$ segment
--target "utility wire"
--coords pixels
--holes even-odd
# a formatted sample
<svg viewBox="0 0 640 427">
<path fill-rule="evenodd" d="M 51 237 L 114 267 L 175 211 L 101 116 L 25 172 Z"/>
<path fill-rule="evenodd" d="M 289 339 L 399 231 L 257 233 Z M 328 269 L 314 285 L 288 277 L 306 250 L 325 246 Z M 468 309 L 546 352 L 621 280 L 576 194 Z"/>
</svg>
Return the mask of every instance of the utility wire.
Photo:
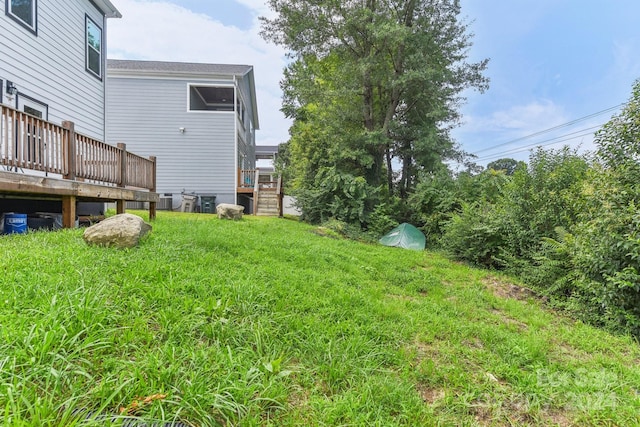
<svg viewBox="0 0 640 427">
<path fill-rule="evenodd" d="M 477 160 L 481 160 L 490 157 L 499 156 L 507 153 L 524 151 L 529 148 L 537 146 L 545 146 L 573 139 L 579 137 L 589 135 L 594 133 L 592 132 L 588 132 L 585 134 L 581 133 L 592 130 L 601 128 L 603 126 L 602 124 L 582 129 L 570 133 L 557 136 L 549 139 L 510 149 L 499 154 L 488 154 L 477 159 Z M 577 134 L 582 134 L 575 137 L 566 138 Z"/>
<path fill-rule="evenodd" d="M 480 158 L 473 160 L 476 161 L 482 161 L 491 160 L 495 158 L 500 158 L 510 154 L 514 154 L 519 152 L 526 151 L 532 148 L 537 147 L 542 147 L 559 143 L 583 137 L 593 135 L 593 132 L 579 133 L 587 130 L 603 126 L 601 125 L 590 128 L 584 129 L 580 131 L 564 135 L 563 136 L 568 136 L 580 133 L 579 135 L 572 136 L 568 138 L 558 139 L 563 137 L 554 138 L 546 141 L 546 143 L 536 143 L 503 152 L 499 154 L 490 155 Z"/>
<path fill-rule="evenodd" d="M 597 116 L 617 109 L 625 105 L 627 103 L 623 103 L 617 105 L 571 121 L 566 123 L 562 124 L 540 131 L 502 143 L 482 149 L 472 153 L 470 153 L 476 155 L 479 153 L 492 150 L 503 146 L 513 144 L 513 143 L 525 140 L 566 127 L 568 127 L 580 122 Z"/>
</svg>

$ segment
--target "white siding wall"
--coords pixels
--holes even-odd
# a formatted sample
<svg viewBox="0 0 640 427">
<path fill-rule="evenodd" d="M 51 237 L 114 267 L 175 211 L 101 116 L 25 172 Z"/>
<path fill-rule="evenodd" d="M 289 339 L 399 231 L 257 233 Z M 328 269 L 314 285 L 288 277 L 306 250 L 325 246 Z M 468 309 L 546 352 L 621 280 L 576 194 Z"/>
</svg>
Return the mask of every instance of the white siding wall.
<svg viewBox="0 0 640 427">
<path fill-rule="evenodd" d="M 13 81 L 21 93 L 48 105 L 49 121 L 59 124 L 64 120 L 70 120 L 76 123 L 76 131 L 103 140 L 104 136 L 104 76 L 102 81 L 85 70 L 85 14 L 90 16 L 102 28 L 103 62 L 106 50 L 106 29 L 105 20 L 100 12 L 87 0 L 37 1 L 37 36 L 5 15 L 6 1 L 0 0 L 0 79 Z M 8 102 L 6 96 L 2 100 Z"/>
<path fill-rule="evenodd" d="M 157 157 L 157 193 L 171 193 L 189 192 L 217 194 L 216 203 L 235 203 L 237 176 L 235 161 L 235 113 L 207 111 L 187 112 L 188 84 L 229 84 L 229 81 L 222 81 L 110 76 L 108 80 L 107 103 L 107 143 L 125 142 L 128 149 L 140 155 Z M 179 128 L 185 128 L 185 133 L 180 133 Z"/>
</svg>

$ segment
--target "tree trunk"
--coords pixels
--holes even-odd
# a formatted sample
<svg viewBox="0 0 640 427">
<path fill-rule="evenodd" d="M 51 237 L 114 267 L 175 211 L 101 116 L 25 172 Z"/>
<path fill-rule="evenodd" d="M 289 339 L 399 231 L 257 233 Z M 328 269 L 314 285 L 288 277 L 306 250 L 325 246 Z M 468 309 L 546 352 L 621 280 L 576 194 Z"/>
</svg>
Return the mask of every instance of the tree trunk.
<svg viewBox="0 0 640 427">
<path fill-rule="evenodd" d="M 388 142 L 386 146 L 386 152 L 387 174 L 387 184 L 389 195 L 393 195 L 393 172 L 392 165 L 391 146 L 389 142 Z"/>
</svg>

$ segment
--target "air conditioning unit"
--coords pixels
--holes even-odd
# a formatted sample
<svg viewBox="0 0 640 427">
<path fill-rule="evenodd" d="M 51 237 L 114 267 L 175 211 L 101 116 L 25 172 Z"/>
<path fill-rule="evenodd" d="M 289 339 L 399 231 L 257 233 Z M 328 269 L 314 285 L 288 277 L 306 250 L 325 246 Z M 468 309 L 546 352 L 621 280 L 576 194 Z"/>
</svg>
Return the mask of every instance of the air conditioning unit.
<svg viewBox="0 0 640 427">
<path fill-rule="evenodd" d="M 146 208 L 145 203 L 146 202 L 131 201 L 127 201 L 125 204 L 125 208 L 128 209 L 141 210 Z"/>
<path fill-rule="evenodd" d="M 159 201 L 157 205 L 157 209 L 160 210 L 172 210 L 172 196 L 160 196 Z"/>
</svg>

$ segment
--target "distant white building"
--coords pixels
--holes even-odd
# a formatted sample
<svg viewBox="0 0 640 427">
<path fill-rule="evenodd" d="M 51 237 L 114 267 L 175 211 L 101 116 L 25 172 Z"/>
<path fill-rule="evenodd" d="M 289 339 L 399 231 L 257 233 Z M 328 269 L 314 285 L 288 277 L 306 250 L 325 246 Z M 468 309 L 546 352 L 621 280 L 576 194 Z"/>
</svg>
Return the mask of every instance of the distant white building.
<svg viewBox="0 0 640 427">
<path fill-rule="evenodd" d="M 126 142 L 127 148 L 143 155 L 157 156 L 157 192 L 171 202 L 173 208 L 179 205 L 182 192 L 206 197 L 215 196 L 215 203 L 241 203 L 247 207 L 246 212 L 250 212 L 253 198 L 253 173 L 256 167 L 255 133 L 259 126 L 253 67 L 248 65 L 237 65 L 121 60 L 109 60 L 107 67 L 107 142 Z"/>
</svg>

